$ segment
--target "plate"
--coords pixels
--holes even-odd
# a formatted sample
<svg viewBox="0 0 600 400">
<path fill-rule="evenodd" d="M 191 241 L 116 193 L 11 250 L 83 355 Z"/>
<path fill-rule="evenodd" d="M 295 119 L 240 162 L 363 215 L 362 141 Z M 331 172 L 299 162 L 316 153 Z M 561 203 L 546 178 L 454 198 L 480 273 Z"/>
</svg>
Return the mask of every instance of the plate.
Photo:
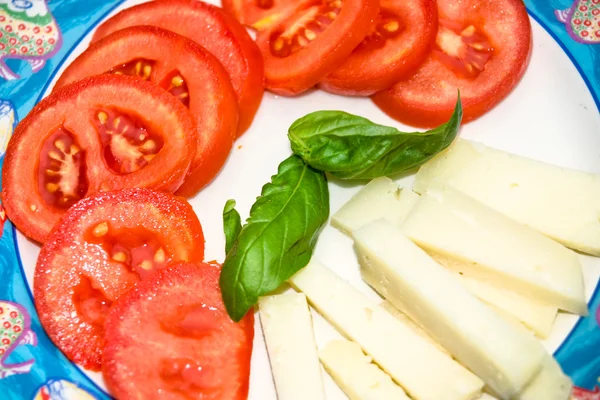
<svg viewBox="0 0 600 400">
<path fill-rule="evenodd" d="M 600 33 L 597 38 L 583 37 L 577 27 L 578 9 L 584 3 L 597 0 L 527 0 L 526 4 L 531 17 L 534 41 L 531 63 L 522 81 L 508 98 L 482 118 L 464 126 L 460 135 L 501 149 L 558 165 L 600 174 Z M 31 297 L 32 274 L 39 248 L 16 231 L 1 209 L 0 214 L 4 223 L 0 240 L 0 337 L 5 334 L 4 323 L 14 311 L 21 328 L 19 333 L 0 346 L 0 398 L 5 399 L 108 399 L 100 374 L 87 372 L 69 362 L 50 341 L 41 327 Z M 290 154 L 287 129 L 294 120 L 312 111 L 323 109 L 336 109 L 358 114 L 379 123 L 405 128 L 382 113 L 369 100 L 339 97 L 316 90 L 295 98 L 284 98 L 266 93 L 251 129 L 238 140 L 226 165 L 216 180 L 191 201 L 204 227 L 207 259 L 224 260 L 224 240 L 221 223 L 221 211 L 226 199 L 236 198 L 239 212 L 245 217 L 261 188 L 276 171 L 277 165 Z M 0 33 L 6 33 L 5 17 L 7 5 L 25 7 L 22 23 L 34 26 L 36 19 L 30 15 L 52 15 L 50 25 L 55 31 L 39 59 L 21 59 L 11 55 L 8 39 L 0 37 L 0 149 L 4 150 L 16 123 L 29 112 L 35 103 L 47 94 L 63 68 L 87 46 L 95 26 L 115 12 L 141 1 L 118 1 L 52 0 L 48 4 L 43 0 L 0 0 Z M 574 398 L 600 400 L 600 293 L 597 287 L 600 274 L 600 260 L 581 255 L 591 316 L 581 319 L 568 315 L 560 315 L 551 336 L 543 343 L 555 356 L 576 385 Z M 360 279 L 357 264 L 350 240 L 328 225 L 319 239 L 315 256 L 369 296 L 377 297 Z M 269 400 L 276 398 L 264 341 L 257 321 L 251 374 L 250 399 Z M 331 211 L 335 212 L 360 186 L 330 179 Z M 338 335 L 318 314 L 313 314 L 317 341 L 320 345 Z M 346 398 L 329 377 L 325 375 L 328 400 Z M 411 176 L 398 180 L 403 187 L 411 184 Z"/>
</svg>

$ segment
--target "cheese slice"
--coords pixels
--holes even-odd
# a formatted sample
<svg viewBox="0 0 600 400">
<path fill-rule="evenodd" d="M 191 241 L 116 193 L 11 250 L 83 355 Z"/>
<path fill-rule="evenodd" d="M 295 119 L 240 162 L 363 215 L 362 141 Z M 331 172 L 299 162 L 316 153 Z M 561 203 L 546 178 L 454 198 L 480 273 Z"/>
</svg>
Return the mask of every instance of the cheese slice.
<svg viewBox="0 0 600 400">
<path fill-rule="evenodd" d="M 423 165 L 417 173 L 413 189 L 420 194 L 424 193 L 434 180 L 451 186 L 465 193 L 492 208 L 514 219 L 539 231 L 571 248 L 600 257 L 600 175 L 562 168 L 490 148 L 477 143 L 459 139 L 451 147 Z"/>
<path fill-rule="evenodd" d="M 346 393 L 350 400 L 410 400 L 402 388 L 393 382 L 391 378 L 376 365 L 372 363 L 372 359 L 365 355 L 358 344 L 344 340 L 337 340 L 329 343 L 319 352 L 320 359 L 325 368 L 342 390 Z"/>
<path fill-rule="evenodd" d="M 492 281 L 498 286 L 506 288 L 543 303 L 581 315 L 587 315 L 587 305 L 585 300 L 582 271 L 578 256 L 572 251 L 532 229 L 528 228 L 454 189 L 439 185 L 432 185 L 419 200 L 402 224 L 402 229 L 409 238 L 430 253 L 459 261 L 455 265 L 461 269 L 456 272 L 462 272 L 479 280 Z"/>
<path fill-rule="evenodd" d="M 558 312 L 557 308 L 534 300 L 508 289 L 496 285 L 492 282 L 484 281 L 475 279 L 467 274 L 455 272 L 456 276 L 467 289 L 481 300 L 488 304 L 495 306 L 512 315 L 525 325 L 541 338 L 546 338 L 550 333 Z M 432 256 L 437 262 L 453 271 L 463 271 L 469 268 L 462 265 L 460 261 L 440 256 L 433 254 Z"/>
<path fill-rule="evenodd" d="M 540 370 L 545 351 L 540 342 L 530 334 L 525 334 L 509 324 L 465 288 L 452 273 L 437 263 L 402 233 L 399 228 L 382 219 L 355 231 L 353 235 L 363 278 L 386 299 L 403 310 L 430 334 L 460 362 L 484 380 L 486 384 L 504 399 L 510 399 L 524 388 Z"/>
<path fill-rule="evenodd" d="M 399 223 L 410 210 L 419 197 L 416 193 L 409 189 L 402 189 L 390 179 L 386 177 L 381 177 L 372 180 L 357 193 L 334 214 L 331 221 L 332 225 L 347 234 L 351 234 L 351 232 L 370 222 L 380 218 L 385 218 L 393 223 Z"/>
<path fill-rule="evenodd" d="M 293 292 L 259 298 L 259 313 L 278 397 L 279 400 L 288 400 L 325 399 L 325 394 L 320 365 L 312 327 L 312 321 L 307 301 L 305 295 Z"/>
<path fill-rule="evenodd" d="M 534 379 L 520 394 L 515 397 L 515 400 L 569 400 L 572 392 L 573 384 L 570 378 L 566 376 L 555 359 L 549 354 L 545 357 L 542 369 Z"/>
<path fill-rule="evenodd" d="M 296 289 L 305 293 L 310 303 L 339 331 L 345 336 L 356 343 L 415 400 L 471 400 L 480 395 L 483 383 L 480 379 L 406 325 L 401 322 L 320 263 L 312 260 L 309 265 L 292 277 L 290 282 Z"/>
<path fill-rule="evenodd" d="M 396 318 L 405 324 L 410 327 L 417 333 L 425 339 L 436 346 L 441 351 L 447 354 L 449 354 L 435 339 L 420 326 L 414 321 L 403 311 L 399 309 L 387 300 L 383 300 L 379 305 L 383 308 Z"/>
</svg>

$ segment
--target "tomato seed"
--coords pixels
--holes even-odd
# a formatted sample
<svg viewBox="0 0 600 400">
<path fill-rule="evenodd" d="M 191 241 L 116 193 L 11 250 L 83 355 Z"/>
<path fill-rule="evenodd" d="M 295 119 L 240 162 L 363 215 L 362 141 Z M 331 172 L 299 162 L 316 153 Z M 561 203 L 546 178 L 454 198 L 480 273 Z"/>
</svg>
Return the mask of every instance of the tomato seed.
<svg viewBox="0 0 600 400">
<path fill-rule="evenodd" d="M 100 237 L 106 235 L 108 232 L 108 226 L 107 222 L 102 222 L 94 227 L 93 232 L 92 232 L 95 237 Z"/>
</svg>

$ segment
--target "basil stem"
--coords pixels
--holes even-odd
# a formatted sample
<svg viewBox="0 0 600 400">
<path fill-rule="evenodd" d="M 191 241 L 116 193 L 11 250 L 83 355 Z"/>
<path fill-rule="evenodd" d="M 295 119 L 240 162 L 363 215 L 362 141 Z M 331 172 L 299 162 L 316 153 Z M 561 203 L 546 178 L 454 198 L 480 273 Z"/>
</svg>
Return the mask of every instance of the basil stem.
<svg viewBox="0 0 600 400">
<path fill-rule="evenodd" d="M 259 297 L 273 291 L 309 262 L 319 234 L 329 215 L 329 194 L 325 174 L 309 166 L 299 157 L 291 156 L 279 165 L 278 172 L 263 188 L 261 195 L 251 208 L 250 215 L 226 257 L 220 277 L 220 285 L 225 306 L 231 318 L 235 321 L 239 321 L 257 301 Z"/>
<path fill-rule="evenodd" d="M 450 145 L 458 133 L 462 118 L 462 107 L 459 94 L 453 115 L 448 122 L 434 129 L 424 132 L 401 132 L 395 128 L 376 124 L 367 119 L 340 111 L 317 111 L 296 120 L 289 129 L 288 135 L 293 152 L 314 168 L 328 173 L 342 179 L 371 179 L 383 176 L 388 176 L 414 168 L 422 164 Z"/>
</svg>

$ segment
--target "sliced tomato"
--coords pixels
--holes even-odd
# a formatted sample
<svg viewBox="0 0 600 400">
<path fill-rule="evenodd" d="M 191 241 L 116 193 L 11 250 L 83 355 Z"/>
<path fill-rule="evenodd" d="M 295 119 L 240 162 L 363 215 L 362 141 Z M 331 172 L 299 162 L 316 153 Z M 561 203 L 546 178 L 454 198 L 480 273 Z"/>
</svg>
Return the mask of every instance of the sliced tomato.
<svg viewBox="0 0 600 400">
<path fill-rule="evenodd" d="M 529 18 L 522 0 L 451 0 L 438 2 L 439 26 L 435 47 L 421 67 L 409 78 L 399 82 L 389 89 L 375 94 L 373 100 L 381 109 L 392 117 L 406 124 L 422 127 L 431 127 L 447 121 L 451 117 L 459 88 L 464 112 L 463 122 L 471 121 L 485 113 L 507 96 L 521 79 L 528 65 L 531 48 L 531 30 Z"/>
<path fill-rule="evenodd" d="M 110 305 L 138 281 L 145 278 L 154 270 L 162 268 L 170 262 L 181 261 L 199 262 L 203 259 L 204 243 L 202 228 L 191 206 L 185 201 L 170 194 L 144 189 L 126 189 L 118 191 L 103 193 L 77 202 L 56 226 L 42 248 L 36 265 L 34 281 L 34 298 L 41 322 L 48 335 L 70 360 L 89 369 L 96 370 L 100 369 L 104 332 L 104 321 Z"/>
<path fill-rule="evenodd" d="M 179 100 L 157 85 L 128 76 L 102 75 L 83 79 L 64 87 L 42 100 L 18 125 L 8 145 L 2 173 L 2 201 L 9 218 L 26 236 L 43 243 L 52 228 L 69 207 L 82 198 L 99 192 L 124 188 L 145 187 L 174 192 L 180 186 L 194 157 L 197 140 L 197 131 L 190 112 Z"/>
<path fill-rule="evenodd" d="M 222 167 L 226 160 L 236 137 L 238 114 L 237 100 L 227 73 L 217 59 L 195 42 L 173 32 L 150 26 L 139 26 L 123 29 L 107 36 L 92 45 L 70 64 L 56 83 L 56 88 L 88 76 L 106 73 L 131 75 L 156 83 L 170 92 L 188 107 L 194 117 L 198 132 L 196 154 L 183 184 L 176 193 L 183 196 L 192 196 L 212 180 Z"/>
<path fill-rule="evenodd" d="M 417 0 L 413 1 L 393 0 L 382 0 L 380 12 L 370 32 L 340 67 L 330 74 L 321 82 L 320 87 L 325 90 L 336 94 L 368 96 L 383 89 L 387 89 L 400 80 L 406 78 L 418 68 L 430 52 L 434 43 L 438 27 L 437 4 L 435 0 Z"/>
<path fill-rule="evenodd" d="M 106 321 L 106 342 L 103 355 L 103 374 L 109 390 L 117 399 L 193 399 L 216 400 L 225 399 L 238 400 L 247 399 L 253 336 L 253 316 L 251 312 L 238 323 L 232 321 L 225 310 L 218 284 L 220 270 L 218 266 L 206 264 L 187 264 L 179 263 L 159 271 L 114 302 Z"/>
<path fill-rule="evenodd" d="M 307 4 L 292 15 L 270 29 L 258 34 L 257 43 L 263 54 L 265 61 L 265 84 L 268 89 L 281 95 L 296 95 L 312 87 L 344 62 L 354 49 L 368 34 L 379 10 L 379 0 L 323 0 Z"/>
<path fill-rule="evenodd" d="M 220 8 L 195 0 L 156 0 L 128 8 L 115 15 L 98 27 L 92 39 L 92 44 L 117 30 L 136 25 L 151 25 L 166 29 L 187 37 L 204 47 L 220 61 L 228 72 L 237 96 L 240 113 L 238 127 L 238 135 L 242 133 L 249 127 L 262 99 L 263 91 L 263 60 L 259 50 L 242 25 Z M 166 53 L 173 53 L 172 49 L 161 49 Z"/>
<path fill-rule="evenodd" d="M 222 3 L 224 10 L 231 14 L 240 22 L 258 31 L 263 31 L 268 29 L 290 16 L 300 9 L 311 3 L 315 3 L 315 0 L 223 0 Z"/>
</svg>

